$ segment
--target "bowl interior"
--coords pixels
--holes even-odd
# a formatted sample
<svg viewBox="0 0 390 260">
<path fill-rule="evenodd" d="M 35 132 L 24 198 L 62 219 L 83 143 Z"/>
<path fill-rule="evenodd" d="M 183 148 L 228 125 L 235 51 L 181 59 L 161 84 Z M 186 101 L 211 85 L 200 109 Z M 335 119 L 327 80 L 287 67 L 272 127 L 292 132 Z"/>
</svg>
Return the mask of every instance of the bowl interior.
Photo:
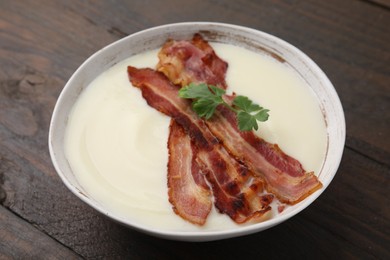
<svg viewBox="0 0 390 260">
<path fill-rule="evenodd" d="M 82 200 L 102 213 L 121 223 L 156 236 L 172 239 L 192 241 L 207 241 L 249 234 L 269 228 L 293 216 L 311 204 L 327 187 L 335 175 L 341 159 L 345 140 L 345 122 L 342 107 L 336 92 L 330 81 L 318 66 L 309 58 L 295 47 L 271 35 L 252 29 L 226 24 L 197 22 L 199 23 L 187 23 L 173 24 L 157 27 L 136 33 L 120 40 L 98 51 L 83 63 L 71 77 L 61 93 L 54 110 L 50 126 L 49 139 L 49 149 L 53 163 L 59 175 L 67 187 Z M 265 52 L 281 62 L 285 63 L 299 73 L 312 89 L 316 95 L 326 123 L 328 139 L 327 154 L 319 178 L 325 187 L 308 198 L 294 206 L 287 213 L 264 222 L 243 227 L 235 230 L 208 232 L 169 232 L 158 230 L 133 223 L 122 217 L 112 214 L 85 192 L 72 171 L 64 152 L 64 138 L 69 114 L 79 95 L 95 77 L 115 64 L 135 54 L 160 47 L 168 38 L 181 39 L 187 39 L 199 31 L 208 41 L 234 44 L 258 52 Z"/>
</svg>

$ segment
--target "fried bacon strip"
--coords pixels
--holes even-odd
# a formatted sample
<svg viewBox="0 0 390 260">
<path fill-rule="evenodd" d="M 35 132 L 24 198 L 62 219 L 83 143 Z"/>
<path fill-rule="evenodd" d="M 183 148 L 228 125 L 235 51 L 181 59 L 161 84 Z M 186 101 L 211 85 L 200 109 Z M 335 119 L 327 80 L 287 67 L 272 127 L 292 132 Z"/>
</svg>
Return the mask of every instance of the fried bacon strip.
<svg viewBox="0 0 390 260">
<path fill-rule="evenodd" d="M 225 81 L 225 77 L 228 66 L 228 64 L 217 56 L 212 47 L 208 43 L 207 41 L 204 41 L 200 34 L 195 34 L 191 41 L 178 41 L 170 40 L 166 42 L 158 54 L 159 62 L 157 65 L 157 70 L 164 73 L 174 84 L 184 86 L 192 82 L 201 82 L 215 85 L 226 90 L 227 86 Z"/>
<path fill-rule="evenodd" d="M 173 120 L 171 120 L 170 127 L 170 132 L 168 142 L 169 159 L 168 160 L 168 192 L 169 200 L 173 207 L 174 212 L 178 215 L 194 224 L 203 225 L 206 221 L 207 217 L 211 210 L 212 205 L 210 189 L 205 180 L 200 167 L 196 160 L 197 156 L 197 150 L 191 143 L 191 138 L 185 133 L 184 129 Z"/>
<path fill-rule="evenodd" d="M 302 200 L 323 186 L 312 172 L 306 173 L 299 161 L 287 155 L 275 144 L 268 143 L 250 131 L 241 132 L 237 127 L 236 114 L 222 106 L 219 106 L 212 120 L 206 122 L 206 123 L 213 135 L 217 137 L 234 157 L 249 167 L 252 171 L 265 180 L 266 188 L 269 192 L 273 193 L 283 202 L 290 204 L 294 204 Z M 215 66 L 208 70 L 213 73 L 199 75 L 195 73 L 189 73 L 189 72 L 202 70 L 209 65 L 203 64 L 199 54 L 203 50 L 215 55 L 214 61 L 219 59 L 213 51 L 210 51 L 211 47 L 200 35 L 195 35 L 191 42 L 177 41 L 170 41 L 164 45 L 160 52 L 159 56 L 160 60 L 157 67 L 158 70 L 163 72 L 171 81 L 185 86 L 188 82 L 212 84 L 225 89 L 226 85 L 224 78 L 209 75 L 225 75 L 226 71 L 222 67 Z M 225 98 L 227 102 L 232 98 L 227 96 Z M 197 46 L 204 46 L 199 48 L 194 46 L 195 41 Z"/>
<path fill-rule="evenodd" d="M 270 144 L 250 131 L 240 131 L 237 126 L 236 115 L 232 112 L 224 107 L 220 107 L 214 118 L 206 123 L 212 133 L 223 142 L 226 149 L 236 158 L 241 161 L 265 181 L 267 191 L 273 194 L 282 202 L 289 204 L 295 204 L 304 199 L 311 194 L 323 186 L 313 172 L 306 173 L 299 161 L 287 155 L 279 148 L 277 144 Z"/>
<path fill-rule="evenodd" d="M 228 215 L 237 223 L 242 223 L 251 220 L 258 219 L 271 209 L 269 205 L 272 202 L 273 196 L 269 194 L 258 196 L 258 193 L 262 191 L 263 185 L 259 178 L 252 177 L 252 175 L 244 165 L 240 164 L 232 157 L 228 153 L 208 129 L 203 120 L 199 119 L 197 115 L 191 110 L 189 101 L 178 97 L 178 88 L 169 81 L 164 74 L 150 69 L 139 69 L 129 66 L 128 69 L 129 78 L 133 86 L 141 89 L 144 98 L 150 106 L 167 115 L 173 118 L 175 123 L 181 126 L 190 137 L 197 151 L 193 153 L 196 155 L 196 159 L 210 184 L 213 192 L 216 207 L 219 211 Z M 172 172 L 178 171 L 181 169 L 171 169 L 175 167 L 172 163 L 169 167 Z M 191 185 L 184 188 L 189 189 L 194 186 L 186 182 L 186 185 Z M 175 131 L 176 125 L 172 124 L 171 131 Z M 173 146 L 175 141 L 170 140 L 169 146 Z M 185 191 L 183 195 L 187 195 Z"/>
</svg>

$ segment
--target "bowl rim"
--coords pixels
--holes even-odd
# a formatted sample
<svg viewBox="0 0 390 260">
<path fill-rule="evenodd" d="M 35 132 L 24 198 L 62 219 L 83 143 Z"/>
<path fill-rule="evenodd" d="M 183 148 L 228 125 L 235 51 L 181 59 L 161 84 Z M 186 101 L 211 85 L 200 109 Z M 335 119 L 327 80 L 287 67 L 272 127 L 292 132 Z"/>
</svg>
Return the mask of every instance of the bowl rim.
<svg viewBox="0 0 390 260">
<path fill-rule="evenodd" d="M 54 108 L 50 124 L 48 139 L 49 150 L 51 159 L 57 173 L 67 188 L 80 199 L 99 212 L 124 225 L 154 236 L 176 240 L 189 241 L 210 241 L 245 235 L 261 231 L 276 225 L 292 217 L 302 211 L 316 200 L 326 189 L 334 177 L 340 164 L 344 148 L 346 131 L 345 120 L 343 109 L 340 100 L 334 87 L 328 78 L 315 62 L 304 53 L 294 46 L 287 42 L 277 37 L 262 31 L 242 26 L 224 23 L 208 22 L 182 22 L 180 23 L 172 23 L 158 26 L 136 32 L 114 42 L 102 48 L 93 54 L 80 65 L 67 82 L 61 92 Z M 336 154 L 333 154 L 334 160 L 332 169 L 333 173 L 323 185 L 323 188 L 306 198 L 299 207 L 287 213 L 260 223 L 256 223 L 232 229 L 209 231 L 175 231 L 161 230 L 131 221 L 127 220 L 123 217 L 111 213 L 102 206 L 84 194 L 70 182 L 57 159 L 57 154 L 53 146 L 53 143 L 55 138 L 54 127 L 58 120 L 58 112 L 63 101 L 76 75 L 94 59 L 110 48 L 114 48 L 117 44 L 131 40 L 134 37 L 147 33 L 163 30 L 178 28 L 194 27 L 207 28 L 215 31 L 225 29 L 243 31 L 254 34 L 260 37 L 265 37 L 284 46 L 296 54 L 323 80 L 326 85 L 334 103 L 335 109 L 340 119 L 338 129 L 341 138 L 336 148 Z"/>
</svg>

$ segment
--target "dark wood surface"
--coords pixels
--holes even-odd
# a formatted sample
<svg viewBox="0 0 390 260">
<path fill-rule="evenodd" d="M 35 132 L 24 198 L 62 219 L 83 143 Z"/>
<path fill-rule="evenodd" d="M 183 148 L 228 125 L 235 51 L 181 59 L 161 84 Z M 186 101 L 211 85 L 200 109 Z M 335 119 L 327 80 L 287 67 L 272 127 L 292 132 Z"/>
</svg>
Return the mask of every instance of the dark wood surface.
<svg viewBox="0 0 390 260">
<path fill-rule="evenodd" d="M 43 259 L 104 258 L 153 259 L 247 258 L 340 259 L 390 259 L 390 181 L 390 4 L 388 0 L 365 1 L 351 0 L 301 0 L 264 0 L 260 1 L 240 0 L 181 1 L 177 0 L 161 1 L 54 1 L 50 0 L 32 1 L 14 1 L 0 0 L 0 259 Z M 332 183 L 320 198 L 308 208 L 293 218 L 271 229 L 249 236 L 207 243 L 185 243 L 154 238 L 122 226 L 104 217 L 83 203 L 66 189 L 53 168 L 47 148 L 47 138 L 50 119 L 57 97 L 70 76 L 85 59 L 104 46 L 137 31 L 158 25 L 183 21 L 215 21 L 247 26 L 273 34 L 293 44 L 309 55 L 325 72 L 334 84 L 344 107 L 347 126 L 347 136 L 345 150 L 340 167 Z"/>
</svg>

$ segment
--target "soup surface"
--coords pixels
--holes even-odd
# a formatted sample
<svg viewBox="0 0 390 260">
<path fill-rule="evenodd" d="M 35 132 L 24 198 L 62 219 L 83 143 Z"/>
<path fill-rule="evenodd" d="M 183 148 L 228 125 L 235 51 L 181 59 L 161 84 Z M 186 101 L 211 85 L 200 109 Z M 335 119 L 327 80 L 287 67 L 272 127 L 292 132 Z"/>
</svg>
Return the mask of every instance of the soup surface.
<svg viewBox="0 0 390 260">
<path fill-rule="evenodd" d="M 167 189 L 167 162 L 168 158 L 167 143 L 170 118 L 149 107 L 141 95 L 140 90 L 131 86 L 127 74 L 127 66 L 154 68 L 158 61 L 157 55 L 158 49 L 133 56 L 117 64 L 97 77 L 83 92 L 74 106 L 70 115 L 66 131 L 65 154 L 74 173 L 87 194 L 120 219 L 126 219 L 138 225 L 173 231 L 224 230 L 239 227 L 230 218 L 213 210 L 204 226 L 200 227 L 186 222 L 174 213 L 168 200 Z M 321 169 L 326 151 L 327 136 L 324 119 L 314 94 L 300 75 L 286 65 L 265 54 L 255 53 L 240 47 L 224 44 L 211 43 L 217 54 L 229 64 L 227 75 L 228 91 L 247 96 L 255 102 L 270 110 L 270 116 L 268 121 L 259 125 L 258 135 L 271 143 L 276 143 L 288 154 L 299 160 L 307 171 L 313 171 L 317 174 Z M 275 210 L 270 214 L 279 214 Z"/>
</svg>

